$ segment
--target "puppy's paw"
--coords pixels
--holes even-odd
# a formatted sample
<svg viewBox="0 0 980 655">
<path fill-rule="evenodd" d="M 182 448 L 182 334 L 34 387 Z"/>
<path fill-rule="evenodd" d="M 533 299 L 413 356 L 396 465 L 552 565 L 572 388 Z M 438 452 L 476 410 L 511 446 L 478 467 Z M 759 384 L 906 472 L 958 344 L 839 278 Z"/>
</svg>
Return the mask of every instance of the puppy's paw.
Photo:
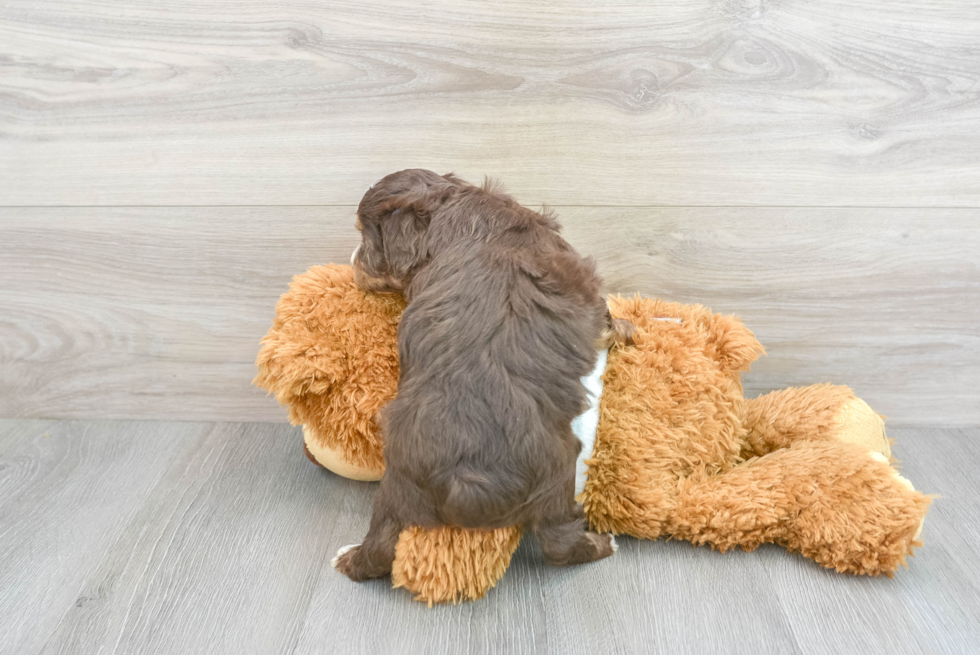
<svg viewBox="0 0 980 655">
<path fill-rule="evenodd" d="M 339 549 L 331 562 L 332 567 L 355 582 L 367 579 L 366 576 L 361 575 L 357 560 L 360 549 L 360 544 L 354 544 L 345 546 Z"/>
<path fill-rule="evenodd" d="M 589 533 L 595 546 L 595 560 L 606 558 L 614 554 L 618 549 L 618 545 L 613 534 L 603 534 Z"/>
<path fill-rule="evenodd" d="M 592 532 L 585 532 L 574 549 L 569 552 L 565 562 L 553 562 L 568 565 L 582 564 L 599 560 L 609 557 L 615 553 L 618 547 L 612 534 L 600 534 Z"/>
<path fill-rule="evenodd" d="M 362 544 L 346 546 L 338 550 L 337 554 L 331 561 L 332 567 L 356 582 L 383 577 L 391 574 L 391 561 L 372 561 Z"/>
</svg>

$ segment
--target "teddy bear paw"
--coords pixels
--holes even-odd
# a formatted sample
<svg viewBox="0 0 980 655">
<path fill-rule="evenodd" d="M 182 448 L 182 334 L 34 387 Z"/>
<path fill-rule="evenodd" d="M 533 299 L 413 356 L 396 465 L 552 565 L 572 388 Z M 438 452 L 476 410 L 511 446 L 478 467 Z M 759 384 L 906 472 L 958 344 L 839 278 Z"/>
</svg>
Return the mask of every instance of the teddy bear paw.
<svg viewBox="0 0 980 655">
<path fill-rule="evenodd" d="M 897 470 L 891 466 L 889 458 L 879 452 L 872 450 L 869 455 L 874 459 L 889 466 L 893 477 L 906 488 L 911 491 L 915 491 L 915 488 L 911 481 L 899 474 Z M 919 523 L 913 539 L 918 540 L 921 535 L 925 517 L 923 516 Z"/>
</svg>

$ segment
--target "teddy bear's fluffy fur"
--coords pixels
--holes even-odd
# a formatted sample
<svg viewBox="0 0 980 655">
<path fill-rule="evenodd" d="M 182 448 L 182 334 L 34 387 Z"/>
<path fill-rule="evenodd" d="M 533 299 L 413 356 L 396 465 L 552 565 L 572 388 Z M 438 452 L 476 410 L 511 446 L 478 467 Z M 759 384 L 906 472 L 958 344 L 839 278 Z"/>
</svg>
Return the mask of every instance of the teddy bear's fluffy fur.
<svg viewBox="0 0 980 655">
<path fill-rule="evenodd" d="M 256 362 L 259 372 L 253 383 L 274 394 L 278 402 L 288 408 L 290 422 L 305 427 L 307 452 L 315 462 L 322 453 L 337 453 L 336 459 L 360 474 L 345 476 L 378 480 L 384 467 L 382 434 L 375 417 L 378 410 L 396 395 L 399 370 L 396 342 L 397 327 L 405 304 L 401 296 L 394 294 L 367 294 L 354 285 L 352 268 L 345 266 L 315 266 L 292 281 L 289 291 L 280 298 L 273 324 L 264 339 Z"/>
<path fill-rule="evenodd" d="M 616 347 L 609 353 L 594 449 L 581 501 L 592 529 L 648 539 L 675 537 L 724 551 L 735 546 L 750 550 L 765 542 L 777 543 L 840 572 L 891 575 L 920 544 L 917 536 L 930 501 L 892 468 L 882 420 L 846 387 L 826 385 L 781 390 L 749 401 L 743 398 L 740 375 L 764 351 L 752 333 L 734 317 L 713 314 L 704 308 L 635 297 L 609 299 L 612 316 L 631 320 L 637 329 L 632 346 Z M 383 470 L 383 443 L 373 414 L 395 394 L 398 368 L 395 335 L 402 304 L 397 296 L 372 296 L 356 289 L 349 266 L 315 267 L 297 278 L 279 303 L 275 323 L 263 342 L 256 381 L 290 408 L 290 420 L 303 425 L 310 458 L 351 478 L 377 479 Z M 392 576 L 395 585 L 430 603 L 480 598 L 501 578 L 520 539 L 520 527 L 488 531 L 408 528 L 399 539 Z"/>
</svg>

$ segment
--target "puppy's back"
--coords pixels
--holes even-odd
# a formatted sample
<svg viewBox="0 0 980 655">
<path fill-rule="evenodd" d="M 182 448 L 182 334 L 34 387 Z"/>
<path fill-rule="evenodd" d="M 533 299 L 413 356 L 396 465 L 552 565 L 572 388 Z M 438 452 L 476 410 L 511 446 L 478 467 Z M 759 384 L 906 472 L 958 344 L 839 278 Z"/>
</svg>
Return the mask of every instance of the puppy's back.
<svg viewBox="0 0 980 655">
<path fill-rule="evenodd" d="M 389 460 L 431 494 L 442 522 L 469 527 L 492 527 L 523 522 L 539 496 L 547 495 L 564 483 L 579 447 L 570 429 L 571 420 L 582 410 L 586 394 L 579 379 L 595 364 L 594 342 L 603 328 L 599 282 L 591 262 L 578 256 L 558 234 L 556 222 L 489 193 L 462 199 L 446 208 L 447 216 L 433 216 L 432 228 L 459 232 L 458 223 L 469 221 L 478 225 L 470 234 L 444 244 L 412 284 L 411 300 L 398 332 L 402 372 L 398 398 L 389 409 Z M 491 215 L 482 221 L 481 212 Z"/>
</svg>

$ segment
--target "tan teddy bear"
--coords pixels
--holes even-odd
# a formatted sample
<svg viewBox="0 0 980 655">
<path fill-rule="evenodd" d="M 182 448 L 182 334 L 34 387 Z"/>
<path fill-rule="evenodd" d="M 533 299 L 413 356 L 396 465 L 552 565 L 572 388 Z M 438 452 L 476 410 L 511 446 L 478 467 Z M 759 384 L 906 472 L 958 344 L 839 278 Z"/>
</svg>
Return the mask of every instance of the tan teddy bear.
<svg viewBox="0 0 980 655">
<path fill-rule="evenodd" d="M 670 536 L 724 551 L 735 546 L 750 550 L 770 541 L 843 573 L 891 575 L 921 543 L 918 538 L 930 501 L 894 470 L 882 419 L 847 388 L 828 384 L 777 391 L 751 400 L 744 399 L 739 375 L 764 351 L 752 333 L 734 317 L 715 314 L 704 308 L 639 297 L 608 299 L 613 317 L 630 319 L 637 328 L 633 345 L 612 348 L 585 382 L 595 403 L 574 425 L 583 444 L 577 493 L 593 530 L 650 539 Z M 291 422 L 304 426 L 305 450 L 311 460 L 347 478 L 379 480 L 384 468 L 382 435 L 374 415 L 396 392 L 398 373 L 396 333 L 404 302 L 396 295 L 368 295 L 355 287 L 350 266 L 318 266 L 295 278 L 277 306 L 277 315 L 258 356 L 258 383 L 289 408 Z M 501 578 L 520 539 L 520 526 L 490 531 L 414 526 L 403 531 L 396 552 L 392 581 L 428 603 L 481 598 Z"/>
</svg>

